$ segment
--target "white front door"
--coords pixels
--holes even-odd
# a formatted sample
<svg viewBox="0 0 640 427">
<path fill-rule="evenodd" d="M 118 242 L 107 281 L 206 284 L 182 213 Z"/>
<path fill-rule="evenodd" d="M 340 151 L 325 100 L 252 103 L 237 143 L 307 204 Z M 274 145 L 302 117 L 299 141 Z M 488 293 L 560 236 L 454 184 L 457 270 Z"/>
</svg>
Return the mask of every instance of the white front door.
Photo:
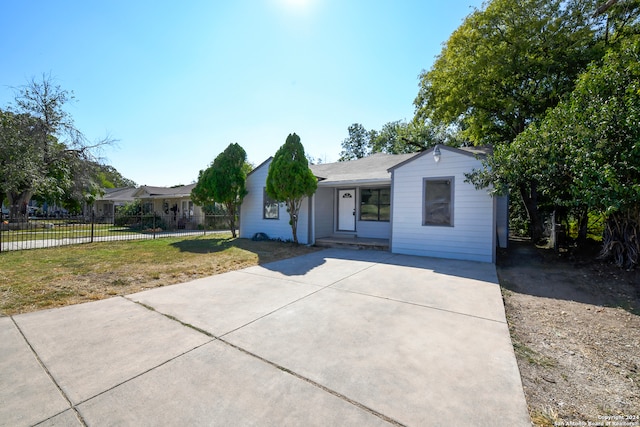
<svg viewBox="0 0 640 427">
<path fill-rule="evenodd" d="M 338 190 L 338 231 L 355 231 L 355 219 L 356 197 L 355 189 L 350 189 L 342 190 Z"/>
</svg>

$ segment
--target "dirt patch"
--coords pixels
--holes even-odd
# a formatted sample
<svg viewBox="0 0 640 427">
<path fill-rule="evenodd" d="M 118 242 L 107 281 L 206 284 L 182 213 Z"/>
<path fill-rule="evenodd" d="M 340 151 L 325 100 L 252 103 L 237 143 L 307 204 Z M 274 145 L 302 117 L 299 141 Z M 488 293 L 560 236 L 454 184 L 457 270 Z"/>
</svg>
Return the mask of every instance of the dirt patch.
<svg viewBox="0 0 640 427">
<path fill-rule="evenodd" d="M 607 263 L 594 260 L 595 251 L 560 256 L 550 249 L 537 248 L 528 242 L 510 242 L 509 249 L 499 254 L 497 268 L 502 287 L 507 317 L 530 414 L 535 425 L 609 425 L 640 426 L 640 272 L 621 270 Z"/>
</svg>

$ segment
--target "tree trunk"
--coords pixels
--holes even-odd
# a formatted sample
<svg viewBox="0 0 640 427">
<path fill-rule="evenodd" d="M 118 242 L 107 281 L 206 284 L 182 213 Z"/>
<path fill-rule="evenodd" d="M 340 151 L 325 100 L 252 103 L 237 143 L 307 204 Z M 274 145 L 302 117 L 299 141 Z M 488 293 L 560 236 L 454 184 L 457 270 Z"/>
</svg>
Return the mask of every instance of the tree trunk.
<svg viewBox="0 0 640 427">
<path fill-rule="evenodd" d="M 235 219 L 236 215 L 236 204 L 232 202 L 227 202 L 226 205 L 228 218 L 228 222 L 232 235 L 233 238 L 237 238 L 236 229 Z"/>
<path fill-rule="evenodd" d="M 9 191 L 7 193 L 7 197 L 9 201 L 10 209 L 10 213 L 9 220 L 15 222 L 26 222 L 28 219 L 28 215 L 27 206 L 30 200 L 32 195 L 31 191 L 23 191 L 18 193 Z"/>
<path fill-rule="evenodd" d="M 578 232 L 577 241 L 578 245 L 584 244 L 587 240 L 588 226 L 588 209 L 584 208 L 579 214 L 578 225 Z"/>
<path fill-rule="evenodd" d="M 603 245 L 600 258 L 605 259 L 611 259 L 617 266 L 622 268 L 631 269 L 640 265 L 640 207 L 636 207 L 623 212 L 618 212 L 610 215 L 606 220 L 603 238 Z"/>
<path fill-rule="evenodd" d="M 533 242 L 536 243 L 542 239 L 544 229 L 543 224 L 538 211 L 537 184 L 531 181 L 529 190 L 525 184 L 521 184 L 519 187 L 520 193 L 528 215 L 530 223 L 530 235 Z"/>
<path fill-rule="evenodd" d="M 298 213 L 300 208 L 300 204 L 295 200 L 287 201 L 287 205 L 290 217 L 290 224 L 292 229 L 293 243 L 298 244 L 297 230 L 298 220 Z"/>
</svg>

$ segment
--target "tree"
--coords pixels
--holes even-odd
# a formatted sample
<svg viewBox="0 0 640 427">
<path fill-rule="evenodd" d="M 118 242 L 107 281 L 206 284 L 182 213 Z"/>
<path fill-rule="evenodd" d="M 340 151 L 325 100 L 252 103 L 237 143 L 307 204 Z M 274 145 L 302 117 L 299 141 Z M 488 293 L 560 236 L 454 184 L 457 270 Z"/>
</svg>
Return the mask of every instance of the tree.
<svg viewBox="0 0 640 427">
<path fill-rule="evenodd" d="M 132 187 L 136 187 L 137 185 L 133 180 L 126 178 L 114 167 L 110 165 L 104 165 L 97 163 L 92 164 L 97 170 L 97 177 L 99 184 L 101 188 L 115 188 Z"/>
<path fill-rule="evenodd" d="M 366 130 L 362 124 L 354 123 L 348 127 L 349 136 L 342 143 L 343 150 L 340 154 L 340 157 L 338 161 L 346 161 L 353 160 L 365 157 L 371 154 L 371 134 Z"/>
<path fill-rule="evenodd" d="M 297 245 L 298 241 L 297 233 L 298 215 L 303 199 L 314 194 L 317 188 L 317 179 L 309 168 L 307 159 L 299 136 L 294 133 L 288 135 L 285 144 L 278 149 L 269 167 L 266 183 L 266 192 L 273 199 L 285 203 L 290 217 L 290 223 L 292 230 L 293 240 Z"/>
<path fill-rule="evenodd" d="M 461 145 L 457 138 L 455 132 L 445 126 L 433 124 L 431 121 L 414 121 L 408 122 L 399 120 L 386 123 L 380 131 L 370 131 L 371 139 L 370 143 L 372 152 L 382 152 L 392 154 L 399 154 L 419 152 L 424 151 L 438 144 L 443 144 L 451 146 L 457 146 Z"/>
<path fill-rule="evenodd" d="M 41 81 L 32 78 L 28 84 L 18 90 L 12 111 L 3 113 L 0 137 L 3 141 L 0 156 L 5 162 L 3 167 L 0 187 L 7 197 L 11 207 L 11 219 L 26 218 L 26 207 L 32 196 L 37 195 L 43 199 L 58 201 L 76 207 L 84 201 L 88 201 L 100 191 L 94 180 L 94 168 L 88 167 L 88 162 L 96 160 L 93 151 L 103 145 L 113 141 L 108 137 L 91 145 L 82 133 L 74 126 L 72 118 L 63 108 L 65 104 L 74 99 L 72 94 L 53 83 L 51 77 L 43 75 Z M 25 169 L 13 167 L 5 161 L 17 155 L 21 158 L 19 162 Z"/>
<path fill-rule="evenodd" d="M 536 159 L 551 157 L 552 161 L 538 162 L 532 170 L 546 180 L 548 190 L 560 205 L 583 208 L 583 212 L 597 212 L 607 217 L 603 239 L 603 256 L 613 259 L 618 266 L 629 268 L 640 265 L 640 143 L 640 35 L 636 34 L 611 47 L 602 62 L 592 64 L 578 80 L 576 87 L 567 101 L 560 104 L 550 112 L 542 123 L 519 137 L 518 145 Z"/>
<path fill-rule="evenodd" d="M 421 85 L 416 101 L 416 120 L 431 120 L 437 124 L 458 126 L 464 139 L 476 145 L 491 144 L 495 146 L 509 144 L 532 123 L 540 121 L 549 109 L 554 107 L 573 89 L 576 77 L 591 61 L 602 56 L 603 45 L 596 37 L 606 21 L 603 17 L 591 18 L 596 8 L 594 0 L 493 0 L 482 10 L 475 10 L 451 36 L 431 69 L 421 74 Z M 542 220 L 538 211 L 539 199 L 538 183 L 533 179 L 519 182 L 515 187 L 526 207 L 531 224 L 532 237 L 537 240 L 542 235 Z"/>
<path fill-rule="evenodd" d="M 26 218 L 26 202 L 32 196 L 33 192 L 43 188 L 46 183 L 46 176 L 43 176 L 44 163 L 40 154 L 41 149 L 39 135 L 41 122 L 28 114 L 17 114 L 7 111 L 0 110 L 0 194 L 2 201 L 6 197 L 9 201 L 11 219 L 16 219 L 21 216 Z"/>
<path fill-rule="evenodd" d="M 225 208 L 229 226 L 233 237 L 236 238 L 236 220 L 240 204 L 247 193 L 245 184 L 248 171 L 246 151 L 238 143 L 232 143 L 221 153 L 216 157 L 208 169 L 200 171 L 197 183 L 192 192 L 192 200 L 196 203 L 203 206 L 217 202 L 223 204 Z"/>
</svg>

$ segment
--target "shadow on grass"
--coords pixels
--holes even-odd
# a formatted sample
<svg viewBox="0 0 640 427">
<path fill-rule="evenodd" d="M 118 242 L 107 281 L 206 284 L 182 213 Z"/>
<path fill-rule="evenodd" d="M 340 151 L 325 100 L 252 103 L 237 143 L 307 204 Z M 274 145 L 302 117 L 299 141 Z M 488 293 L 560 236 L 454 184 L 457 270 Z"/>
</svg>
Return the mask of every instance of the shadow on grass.
<svg viewBox="0 0 640 427">
<path fill-rule="evenodd" d="M 183 252 L 187 252 L 197 254 L 212 254 L 235 250 L 245 251 L 256 255 L 258 259 L 258 264 L 263 264 L 295 257 L 318 251 L 317 248 L 294 244 L 289 242 L 273 241 L 254 241 L 249 239 L 237 238 L 233 238 L 229 235 L 212 235 L 189 239 L 182 240 L 169 244 Z"/>
<path fill-rule="evenodd" d="M 238 241 L 247 239 L 239 239 L 228 236 L 205 236 L 197 238 L 181 240 L 170 244 L 170 246 L 177 248 L 182 252 L 187 252 L 201 254 L 214 253 L 223 251 L 232 247 L 239 247 Z"/>
</svg>

